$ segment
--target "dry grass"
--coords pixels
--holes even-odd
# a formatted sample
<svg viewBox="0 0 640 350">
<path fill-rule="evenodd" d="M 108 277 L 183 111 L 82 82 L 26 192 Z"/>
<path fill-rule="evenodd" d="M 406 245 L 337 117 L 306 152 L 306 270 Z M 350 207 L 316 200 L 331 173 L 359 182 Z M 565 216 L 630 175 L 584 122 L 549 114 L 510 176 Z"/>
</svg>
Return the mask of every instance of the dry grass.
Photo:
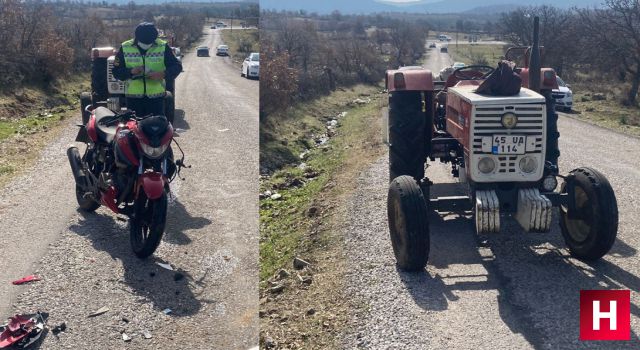
<svg viewBox="0 0 640 350">
<path fill-rule="evenodd" d="M 502 45 L 488 45 L 466 44 L 461 44 L 457 45 L 450 43 L 448 49 L 449 54 L 454 61 L 455 62 L 462 62 L 468 65 L 488 65 L 493 67 L 497 65 L 498 61 L 504 58 L 504 49 Z"/>
</svg>

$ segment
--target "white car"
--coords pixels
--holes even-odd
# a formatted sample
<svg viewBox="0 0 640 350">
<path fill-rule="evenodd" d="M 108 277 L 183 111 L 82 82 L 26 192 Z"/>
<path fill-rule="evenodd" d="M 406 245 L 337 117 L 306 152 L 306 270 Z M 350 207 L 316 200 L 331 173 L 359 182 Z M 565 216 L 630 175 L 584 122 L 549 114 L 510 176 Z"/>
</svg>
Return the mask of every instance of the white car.
<svg viewBox="0 0 640 350">
<path fill-rule="evenodd" d="M 570 112 L 572 109 L 573 99 L 573 95 L 569 85 L 564 82 L 558 75 L 557 77 L 557 81 L 559 88 L 552 90 L 552 95 L 555 101 L 555 105 L 556 109 L 565 111 L 566 112 Z"/>
<path fill-rule="evenodd" d="M 247 78 L 259 78 L 259 53 L 251 53 L 244 61 L 242 66 L 241 75 Z"/>
<path fill-rule="evenodd" d="M 218 56 L 228 56 L 229 54 L 229 47 L 226 45 L 219 45 L 218 47 L 217 45 L 216 54 Z"/>
<path fill-rule="evenodd" d="M 455 62 L 452 66 L 454 70 L 457 69 L 462 68 L 466 66 L 466 64 L 462 62 Z"/>
</svg>

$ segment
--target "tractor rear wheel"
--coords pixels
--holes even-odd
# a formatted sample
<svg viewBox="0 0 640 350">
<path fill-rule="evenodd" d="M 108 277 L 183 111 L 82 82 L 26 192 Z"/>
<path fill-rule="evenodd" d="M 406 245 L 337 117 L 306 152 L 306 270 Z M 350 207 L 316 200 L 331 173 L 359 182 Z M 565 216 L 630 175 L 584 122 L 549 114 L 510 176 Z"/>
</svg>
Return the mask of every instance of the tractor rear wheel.
<svg viewBox="0 0 640 350">
<path fill-rule="evenodd" d="M 571 254 L 575 257 L 582 260 L 596 260 L 607 254 L 615 242 L 618 229 L 618 212 L 617 201 L 613 189 L 605 176 L 593 169 L 584 167 L 576 169 L 570 173 L 574 176 L 575 190 L 568 194 L 575 199 L 575 212 L 570 219 L 567 206 L 560 206 L 560 223 L 562 234 Z M 561 193 L 568 193 L 569 187 L 566 181 L 561 188 Z"/>
<path fill-rule="evenodd" d="M 391 241 L 398 268 L 407 271 L 422 271 L 427 264 L 430 246 L 429 226 L 427 214 L 427 206 L 421 189 L 416 180 L 410 176 L 401 176 L 394 179 L 390 184 L 387 201 L 388 221 Z"/>
<path fill-rule="evenodd" d="M 93 99 L 93 103 L 96 104 L 96 103 L 106 101 L 109 96 L 108 85 L 107 73 L 107 69 L 108 65 L 107 58 L 95 58 L 92 62 L 91 84 Z"/>
<path fill-rule="evenodd" d="M 427 121 L 426 114 L 423 110 L 423 102 L 422 93 L 418 91 L 395 91 L 390 94 L 389 101 L 389 169 L 390 181 L 399 176 L 404 175 L 409 175 L 419 181 L 424 177 L 424 165 L 426 158 L 426 145 L 430 143 L 428 130 L 430 131 L 431 125 L 427 125 Z"/>
<path fill-rule="evenodd" d="M 552 95 L 551 90 L 545 90 L 540 93 L 545 97 L 546 105 L 547 134 L 546 154 L 545 159 L 553 164 L 557 166 L 560 155 L 559 145 L 558 141 L 560 136 L 558 129 L 558 115 L 555 109 L 555 100 Z"/>
<path fill-rule="evenodd" d="M 168 121 L 173 124 L 174 123 L 175 113 L 175 99 L 172 93 L 168 91 L 167 91 L 164 98 L 164 103 L 165 115 Z"/>
</svg>

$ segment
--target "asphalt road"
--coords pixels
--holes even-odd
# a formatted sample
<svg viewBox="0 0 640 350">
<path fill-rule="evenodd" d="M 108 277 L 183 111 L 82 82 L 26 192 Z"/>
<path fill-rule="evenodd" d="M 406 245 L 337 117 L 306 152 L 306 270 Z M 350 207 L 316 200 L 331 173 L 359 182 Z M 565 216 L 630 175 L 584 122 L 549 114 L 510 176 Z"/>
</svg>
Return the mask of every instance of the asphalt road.
<svg viewBox="0 0 640 350">
<path fill-rule="evenodd" d="M 12 182 L 0 195 L 0 294 L 0 317 L 40 310 L 50 313 L 50 327 L 65 322 L 68 330 L 56 336 L 49 332 L 41 345 L 42 349 L 186 349 L 248 349 L 258 344 L 258 202 L 258 82 L 241 78 L 239 70 L 222 57 L 198 57 L 192 52 L 183 57 L 184 71 L 177 81 L 175 127 L 184 130 L 178 140 L 186 154 L 186 162 L 193 167 L 182 172 L 186 181 L 174 181 L 165 238 L 154 256 L 144 261 L 136 258 L 130 250 L 127 223 L 116 219 L 107 209 L 101 208 L 94 214 L 78 213 L 73 188 L 73 180 L 65 154 L 66 147 L 73 141 L 76 129 L 72 127 L 46 149 L 34 169 Z M 201 42 L 214 49 L 220 42 L 219 31 L 206 28 Z M 44 280 L 24 286 L 12 286 L 10 281 L 35 273 Z M 102 307 L 108 307 L 110 311 L 93 319 L 86 316 Z M 177 272 L 164 269 L 155 262 L 169 263 Z M 129 343 L 123 342 L 122 331 L 133 338 Z M 142 338 L 145 331 L 151 332 L 152 339 Z"/>
<path fill-rule="evenodd" d="M 353 330 L 344 336 L 345 348 L 400 349 L 559 349 L 582 348 L 619 349 L 638 347 L 640 326 L 640 266 L 637 253 L 640 246 L 640 139 L 624 135 L 566 117 L 559 120 L 561 153 L 560 166 L 563 173 L 580 166 L 593 166 L 607 176 L 616 192 L 620 215 L 618 239 L 608 256 L 597 262 L 588 264 L 570 257 L 563 243 L 555 212 L 553 228 L 548 234 L 525 234 L 512 218 L 503 219 L 503 232 L 484 239 L 474 235 L 473 222 L 470 214 L 430 214 L 431 250 L 428 266 L 424 272 L 415 274 L 401 272 L 396 269 L 387 226 L 386 201 L 388 181 L 388 165 L 386 156 L 371 165 L 358 179 L 358 188 L 350 201 L 348 212 L 351 222 L 344 228 L 350 269 L 346 279 L 352 301 L 361 311 L 352 317 Z M 579 292 L 583 289 L 631 289 L 632 340 L 625 342 L 579 342 Z M 436 162 L 426 172 L 434 184 L 432 196 L 461 194 L 462 190 L 449 174 L 449 168 Z M 437 50 L 431 57 L 436 62 L 447 61 Z M 433 62 L 432 69 L 442 69 Z"/>
</svg>

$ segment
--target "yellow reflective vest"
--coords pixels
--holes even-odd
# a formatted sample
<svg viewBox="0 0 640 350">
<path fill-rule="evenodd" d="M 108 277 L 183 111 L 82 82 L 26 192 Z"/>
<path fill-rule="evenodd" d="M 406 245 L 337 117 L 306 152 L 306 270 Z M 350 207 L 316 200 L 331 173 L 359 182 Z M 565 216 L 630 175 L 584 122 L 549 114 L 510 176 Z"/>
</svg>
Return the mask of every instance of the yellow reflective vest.
<svg viewBox="0 0 640 350">
<path fill-rule="evenodd" d="M 122 47 L 124 58 L 126 68 L 131 69 L 137 67 L 144 67 L 144 74 L 139 78 L 126 80 L 125 93 L 127 97 L 141 98 L 145 96 L 151 98 L 165 97 L 165 84 L 164 80 L 153 80 L 148 78 L 147 75 L 152 72 L 165 71 L 166 68 L 164 60 L 166 42 L 157 38 L 153 45 L 147 50 L 145 54 L 142 54 L 138 46 L 134 44 L 134 39 L 130 39 L 122 43 Z"/>
</svg>

